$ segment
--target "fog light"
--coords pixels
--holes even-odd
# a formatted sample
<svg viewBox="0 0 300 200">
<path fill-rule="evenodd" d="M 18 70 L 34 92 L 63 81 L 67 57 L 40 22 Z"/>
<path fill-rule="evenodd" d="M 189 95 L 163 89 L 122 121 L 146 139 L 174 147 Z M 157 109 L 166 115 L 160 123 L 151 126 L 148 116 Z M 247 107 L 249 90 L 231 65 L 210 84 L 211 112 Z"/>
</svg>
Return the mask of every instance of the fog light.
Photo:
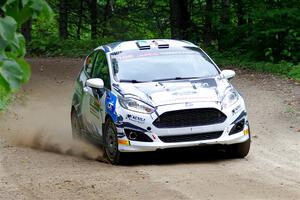
<svg viewBox="0 0 300 200">
<path fill-rule="evenodd" d="M 232 128 L 229 134 L 230 135 L 238 133 L 242 131 L 243 131 L 245 123 L 245 119 L 242 119 L 242 120 L 236 123 Z"/>
<path fill-rule="evenodd" d="M 142 132 L 134 130 L 128 129 L 126 129 L 124 130 L 127 137 L 130 141 L 134 141 L 149 142 L 153 142 L 153 140 L 146 134 Z"/>
<path fill-rule="evenodd" d="M 243 131 L 244 135 L 248 135 L 249 133 L 249 129 L 248 128 Z"/>
<path fill-rule="evenodd" d="M 137 138 L 137 133 L 135 132 L 130 132 L 128 135 L 129 139 L 132 140 L 136 140 Z"/>
</svg>

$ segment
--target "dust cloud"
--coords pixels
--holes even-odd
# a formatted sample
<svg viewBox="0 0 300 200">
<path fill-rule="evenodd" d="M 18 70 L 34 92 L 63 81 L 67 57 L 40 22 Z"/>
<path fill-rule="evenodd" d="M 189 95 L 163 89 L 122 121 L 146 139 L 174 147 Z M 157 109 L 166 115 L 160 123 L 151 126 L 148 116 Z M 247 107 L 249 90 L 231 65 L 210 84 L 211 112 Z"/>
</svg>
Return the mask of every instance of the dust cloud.
<svg viewBox="0 0 300 200">
<path fill-rule="evenodd" d="M 9 139 L 13 145 L 24 147 L 28 147 L 45 151 L 69 155 L 73 156 L 82 157 L 86 159 L 101 161 L 106 161 L 103 157 L 103 151 L 98 147 L 92 145 L 83 141 L 75 140 L 71 137 L 67 137 L 67 135 L 62 133 L 54 132 L 47 131 L 42 129 L 35 131 L 28 131 L 24 133 L 17 132 L 13 134 L 9 134 Z"/>
</svg>

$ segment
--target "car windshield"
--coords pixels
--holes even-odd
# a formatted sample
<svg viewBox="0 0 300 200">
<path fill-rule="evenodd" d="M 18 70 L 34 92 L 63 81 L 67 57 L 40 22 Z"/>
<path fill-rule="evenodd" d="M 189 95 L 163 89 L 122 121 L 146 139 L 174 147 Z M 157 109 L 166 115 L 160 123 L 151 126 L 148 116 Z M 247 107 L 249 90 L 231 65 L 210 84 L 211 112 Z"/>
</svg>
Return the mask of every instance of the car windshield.
<svg viewBox="0 0 300 200">
<path fill-rule="evenodd" d="M 146 50 L 134 51 L 116 52 L 111 55 L 113 69 L 116 80 L 122 82 L 131 82 L 135 83 L 153 81 L 174 80 L 195 78 L 199 78 L 218 75 L 218 70 L 209 58 L 198 48 L 184 47 L 186 48 L 170 49 Z"/>
</svg>

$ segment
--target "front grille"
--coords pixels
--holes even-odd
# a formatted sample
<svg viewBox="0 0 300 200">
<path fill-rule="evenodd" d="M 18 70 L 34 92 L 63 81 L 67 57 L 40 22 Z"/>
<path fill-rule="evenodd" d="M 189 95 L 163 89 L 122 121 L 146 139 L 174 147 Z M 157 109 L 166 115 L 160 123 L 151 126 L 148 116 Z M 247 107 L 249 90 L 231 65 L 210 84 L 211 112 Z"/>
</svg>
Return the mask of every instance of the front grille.
<svg viewBox="0 0 300 200">
<path fill-rule="evenodd" d="M 213 108 L 202 108 L 198 109 L 192 109 L 173 111 L 165 112 L 154 121 L 152 124 L 158 128 L 176 128 L 185 127 L 198 126 L 215 124 L 224 122 L 226 119 L 226 115 L 217 109 Z"/>
<path fill-rule="evenodd" d="M 219 131 L 217 132 L 202 133 L 194 134 L 182 135 L 164 136 L 160 136 L 159 139 L 164 142 L 166 143 L 179 142 L 199 141 L 204 140 L 215 139 L 219 138 L 222 134 L 224 132 L 220 131 Z"/>
</svg>

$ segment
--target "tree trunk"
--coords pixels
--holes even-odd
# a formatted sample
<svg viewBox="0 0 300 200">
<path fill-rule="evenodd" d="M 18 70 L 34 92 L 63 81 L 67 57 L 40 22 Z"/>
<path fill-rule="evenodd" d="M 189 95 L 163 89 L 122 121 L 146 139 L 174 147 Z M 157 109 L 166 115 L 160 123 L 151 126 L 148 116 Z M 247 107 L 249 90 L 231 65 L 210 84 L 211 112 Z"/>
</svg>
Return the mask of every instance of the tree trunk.
<svg viewBox="0 0 300 200">
<path fill-rule="evenodd" d="M 242 25 L 246 24 L 246 21 L 244 17 L 245 15 L 245 10 L 244 6 L 245 8 L 244 0 L 237 0 L 237 12 L 238 26 L 242 26 Z"/>
<path fill-rule="evenodd" d="M 77 32 L 77 39 L 80 39 L 80 35 L 82 23 L 83 6 L 83 0 L 80 0 L 80 5 L 78 17 Z"/>
<path fill-rule="evenodd" d="M 229 7 L 230 5 L 229 0 L 221 0 L 221 23 L 223 24 L 227 24 L 225 25 L 229 24 Z"/>
<path fill-rule="evenodd" d="M 106 4 L 105 7 L 103 20 L 102 27 L 102 36 L 104 37 L 107 32 L 107 23 L 108 17 L 110 13 L 110 7 L 111 9 L 110 4 L 110 0 L 106 0 Z"/>
<path fill-rule="evenodd" d="M 229 0 L 221 0 L 221 13 L 220 20 L 221 24 L 219 33 L 218 34 L 218 44 L 219 50 L 223 50 L 227 48 L 229 43 L 228 42 L 229 38 L 228 37 L 229 27 L 228 27 L 230 23 L 229 12 L 229 7 L 230 5 Z"/>
<path fill-rule="evenodd" d="M 154 0 L 148 0 L 148 5 L 149 11 L 150 11 L 152 16 L 154 17 L 156 24 L 158 30 L 161 36 L 165 35 L 164 34 L 164 31 L 159 18 L 155 12 L 153 8 L 153 6 Z"/>
<path fill-rule="evenodd" d="M 96 39 L 97 37 L 97 13 L 98 15 L 97 10 L 98 10 L 97 7 L 97 0 L 91 0 L 90 3 L 90 16 L 91 32 L 91 39 Z"/>
<path fill-rule="evenodd" d="M 205 16 L 204 33 L 204 45 L 205 47 L 209 47 L 211 43 L 212 37 L 212 18 L 213 4 L 213 0 L 206 0 Z"/>
<path fill-rule="evenodd" d="M 59 5 L 59 35 L 61 39 L 67 39 L 68 37 L 68 0 L 60 0 Z"/>
<path fill-rule="evenodd" d="M 4 17 L 5 15 L 4 16 L 4 12 L 0 7 L 0 17 Z"/>
<path fill-rule="evenodd" d="M 30 42 L 32 38 L 31 35 L 32 25 L 32 21 L 33 20 L 29 19 L 27 21 L 23 23 L 21 27 L 21 31 L 26 41 L 26 42 Z"/>
<path fill-rule="evenodd" d="M 175 39 L 181 39 L 188 40 L 189 36 L 190 17 L 189 6 L 189 1 L 187 0 L 170 0 L 170 8 L 171 12 L 170 15 L 171 33 L 171 37 Z"/>
</svg>

